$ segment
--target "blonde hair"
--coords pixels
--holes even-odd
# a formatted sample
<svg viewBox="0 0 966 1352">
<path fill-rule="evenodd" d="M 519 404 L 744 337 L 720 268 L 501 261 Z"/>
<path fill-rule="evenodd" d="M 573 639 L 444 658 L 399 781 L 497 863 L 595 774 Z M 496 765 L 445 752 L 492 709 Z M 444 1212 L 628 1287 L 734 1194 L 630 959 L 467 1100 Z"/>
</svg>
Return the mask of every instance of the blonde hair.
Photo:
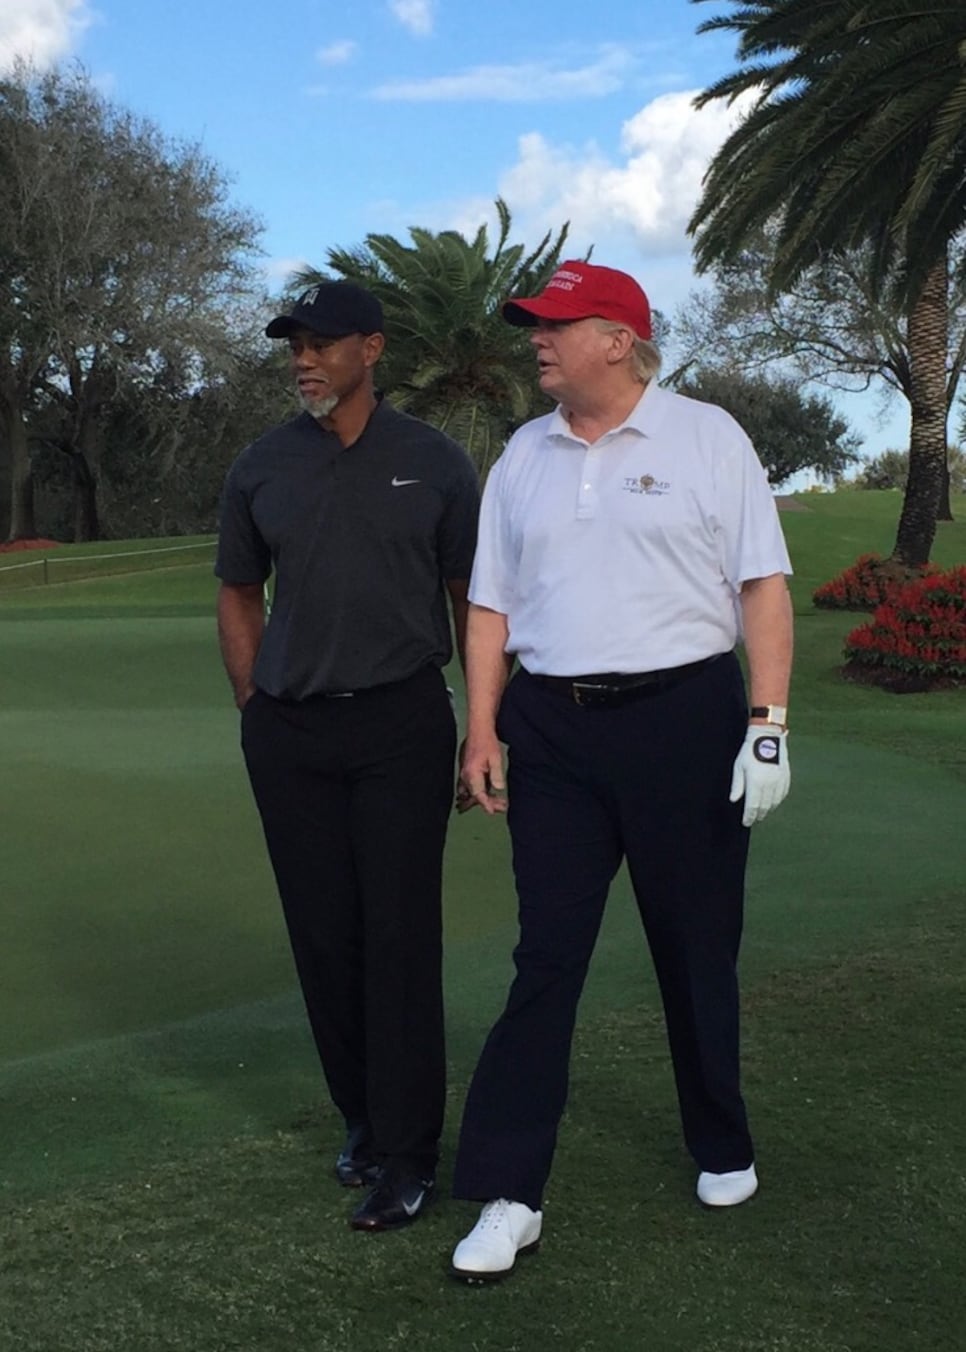
<svg viewBox="0 0 966 1352">
<path fill-rule="evenodd" d="M 627 330 L 633 334 L 633 346 L 631 356 L 632 371 L 636 379 L 645 385 L 660 372 L 662 359 L 660 351 L 652 341 L 641 338 L 627 325 L 597 317 L 596 321 L 600 330 L 606 333 Z"/>
</svg>

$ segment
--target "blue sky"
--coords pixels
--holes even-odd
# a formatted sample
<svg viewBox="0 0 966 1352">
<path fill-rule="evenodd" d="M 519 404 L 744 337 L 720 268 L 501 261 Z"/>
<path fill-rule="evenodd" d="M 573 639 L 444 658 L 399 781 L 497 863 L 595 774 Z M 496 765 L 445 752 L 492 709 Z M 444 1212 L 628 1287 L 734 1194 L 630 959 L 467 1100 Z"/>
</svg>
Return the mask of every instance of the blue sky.
<svg viewBox="0 0 966 1352">
<path fill-rule="evenodd" d="M 256 212 L 263 224 L 264 267 L 273 286 L 304 261 L 322 266 L 328 246 L 354 246 L 370 231 L 405 235 L 409 225 L 470 230 L 492 217 L 492 199 L 501 194 L 512 208 L 517 237 L 535 245 L 544 231 L 569 220 L 574 255 L 594 246 L 594 260 L 633 272 L 657 307 L 670 316 L 694 285 L 684 227 L 697 198 L 702 171 L 731 125 L 733 113 L 721 105 L 696 113 L 692 96 L 734 65 L 734 41 L 728 34 L 696 35 L 695 28 L 721 6 L 684 0 L 612 0 L 600 5 L 537 0 L 235 0 L 0 0 L 0 66 L 21 54 L 43 66 L 77 59 L 110 98 L 154 120 L 169 135 L 198 143 L 232 177 L 234 199 Z M 839 399 L 870 454 L 905 441 L 908 414 L 899 400 L 877 427 L 873 397 Z"/>
</svg>

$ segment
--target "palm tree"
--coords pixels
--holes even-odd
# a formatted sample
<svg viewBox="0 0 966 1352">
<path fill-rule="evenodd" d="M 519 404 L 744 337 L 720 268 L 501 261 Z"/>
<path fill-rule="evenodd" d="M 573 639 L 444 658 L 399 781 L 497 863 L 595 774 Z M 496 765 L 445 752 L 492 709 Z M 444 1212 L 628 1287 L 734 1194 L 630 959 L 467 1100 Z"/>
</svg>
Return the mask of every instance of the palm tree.
<svg viewBox="0 0 966 1352">
<path fill-rule="evenodd" d="M 844 249 L 870 248 L 874 288 L 892 291 L 905 308 L 911 391 L 910 473 L 893 556 L 908 565 L 927 561 L 932 544 L 945 471 L 949 243 L 966 221 L 966 7 L 959 0 L 732 0 L 738 11 L 706 21 L 698 31 L 731 30 L 740 34 L 738 55 L 744 66 L 704 91 L 697 103 L 754 93 L 750 110 L 713 159 L 690 229 L 696 236 L 695 257 L 700 270 L 734 259 L 755 232 L 772 222 L 778 247 L 769 280 L 773 294 L 790 285 L 811 264 Z"/>
<path fill-rule="evenodd" d="M 296 275 L 295 284 L 304 288 L 334 275 L 363 284 L 381 299 L 386 317 L 387 349 L 380 367 L 380 383 L 396 405 L 440 427 L 465 447 L 484 476 L 514 428 L 547 407 L 533 377 L 533 364 L 525 334 L 502 321 L 500 305 L 510 295 L 540 291 L 559 262 L 568 229 L 565 224 L 553 238 L 549 231 L 533 251 L 509 243 L 512 215 L 502 199 L 496 199 L 500 233 L 492 253 L 487 228 L 482 225 L 471 240 L 453 229 L 437 233 L 410 227 L 410 245 L 386 234 L 369 234 L 360 248 L 328 250 L 326 271 L 310 269 Z"/>
</svg>

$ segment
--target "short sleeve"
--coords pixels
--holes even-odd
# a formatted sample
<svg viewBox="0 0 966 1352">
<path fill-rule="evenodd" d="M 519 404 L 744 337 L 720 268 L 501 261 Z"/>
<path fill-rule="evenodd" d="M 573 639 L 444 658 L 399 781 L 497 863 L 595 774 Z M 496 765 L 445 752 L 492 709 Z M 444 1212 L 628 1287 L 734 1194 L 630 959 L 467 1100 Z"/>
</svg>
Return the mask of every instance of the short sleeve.
<svg viewBox="0 0 966 1352">
<path fill-rule="evenodd" d="M 722 429 L 725 453 L 717 459 L 716 488 L 716 515 L 721 544 L 722 570 L 736 592 L 746 580 L 781 573 L 790 575 L 792 570 L 774 498 L 763 467 L 747 435 L 729 415 L 722 414 L 728 425 Z"/>
<path fill-rule="evenodd" d="M 483 492 L 480 515 L 477 549 L 469 590 L 469 599 L 476 604 L 503 614 L 509 614 L 514 596 L 517 570 L 510 539 L 510 530 L 504 502 L 504 484 L 507 461 L 506 450 L 490 472 Z"/>
<path fill-rule="evenodd" d="M 469 579 L 476 548 L 480 497 L 479 482 L 476 470 L 465 451 L 453 442 L 450 452 L 454 462 L 443 514 L 438 527 L 438 545 L 440 570 L 445 581 Z"/>
<path fill-rule="evenodd" d="M 270 549 L 258 530 L 251 513 L 250 498 L 243 485 L 244 473 L 241 456 L 228 471 L 220 499 L 219 516 L 218 546 L 214 572 L 227 585 L 251 585 L 263 583 L 273 570 Z"/>
</svg>

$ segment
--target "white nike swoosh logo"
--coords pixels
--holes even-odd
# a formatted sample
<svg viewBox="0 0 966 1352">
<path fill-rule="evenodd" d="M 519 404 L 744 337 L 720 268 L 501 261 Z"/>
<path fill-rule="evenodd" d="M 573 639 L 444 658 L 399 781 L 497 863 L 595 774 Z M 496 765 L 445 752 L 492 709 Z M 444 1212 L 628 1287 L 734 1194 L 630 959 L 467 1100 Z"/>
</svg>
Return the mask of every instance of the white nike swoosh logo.
<svg viewBox="0 0 966 1352">
<path fill-rule="evenodd" d="M 413 484 L 417 484 L 421 481 L 417 479 L 400 479 L 394 476 L 391 482 L 392 486 L 395 487 L 404 486 Z"/>
<path fill-rule="evenodd" d="M 403 1202 L 403 1207 L 407 1215 L 411 1217 L 417 1213 L 423 1201 L 425 1194 L 425 1190 L 421 1190 L 414 1201 L 410 1202 Z M 419 482 L 417 481 L 406 481 L 409 482 Z"/>
</svg>

